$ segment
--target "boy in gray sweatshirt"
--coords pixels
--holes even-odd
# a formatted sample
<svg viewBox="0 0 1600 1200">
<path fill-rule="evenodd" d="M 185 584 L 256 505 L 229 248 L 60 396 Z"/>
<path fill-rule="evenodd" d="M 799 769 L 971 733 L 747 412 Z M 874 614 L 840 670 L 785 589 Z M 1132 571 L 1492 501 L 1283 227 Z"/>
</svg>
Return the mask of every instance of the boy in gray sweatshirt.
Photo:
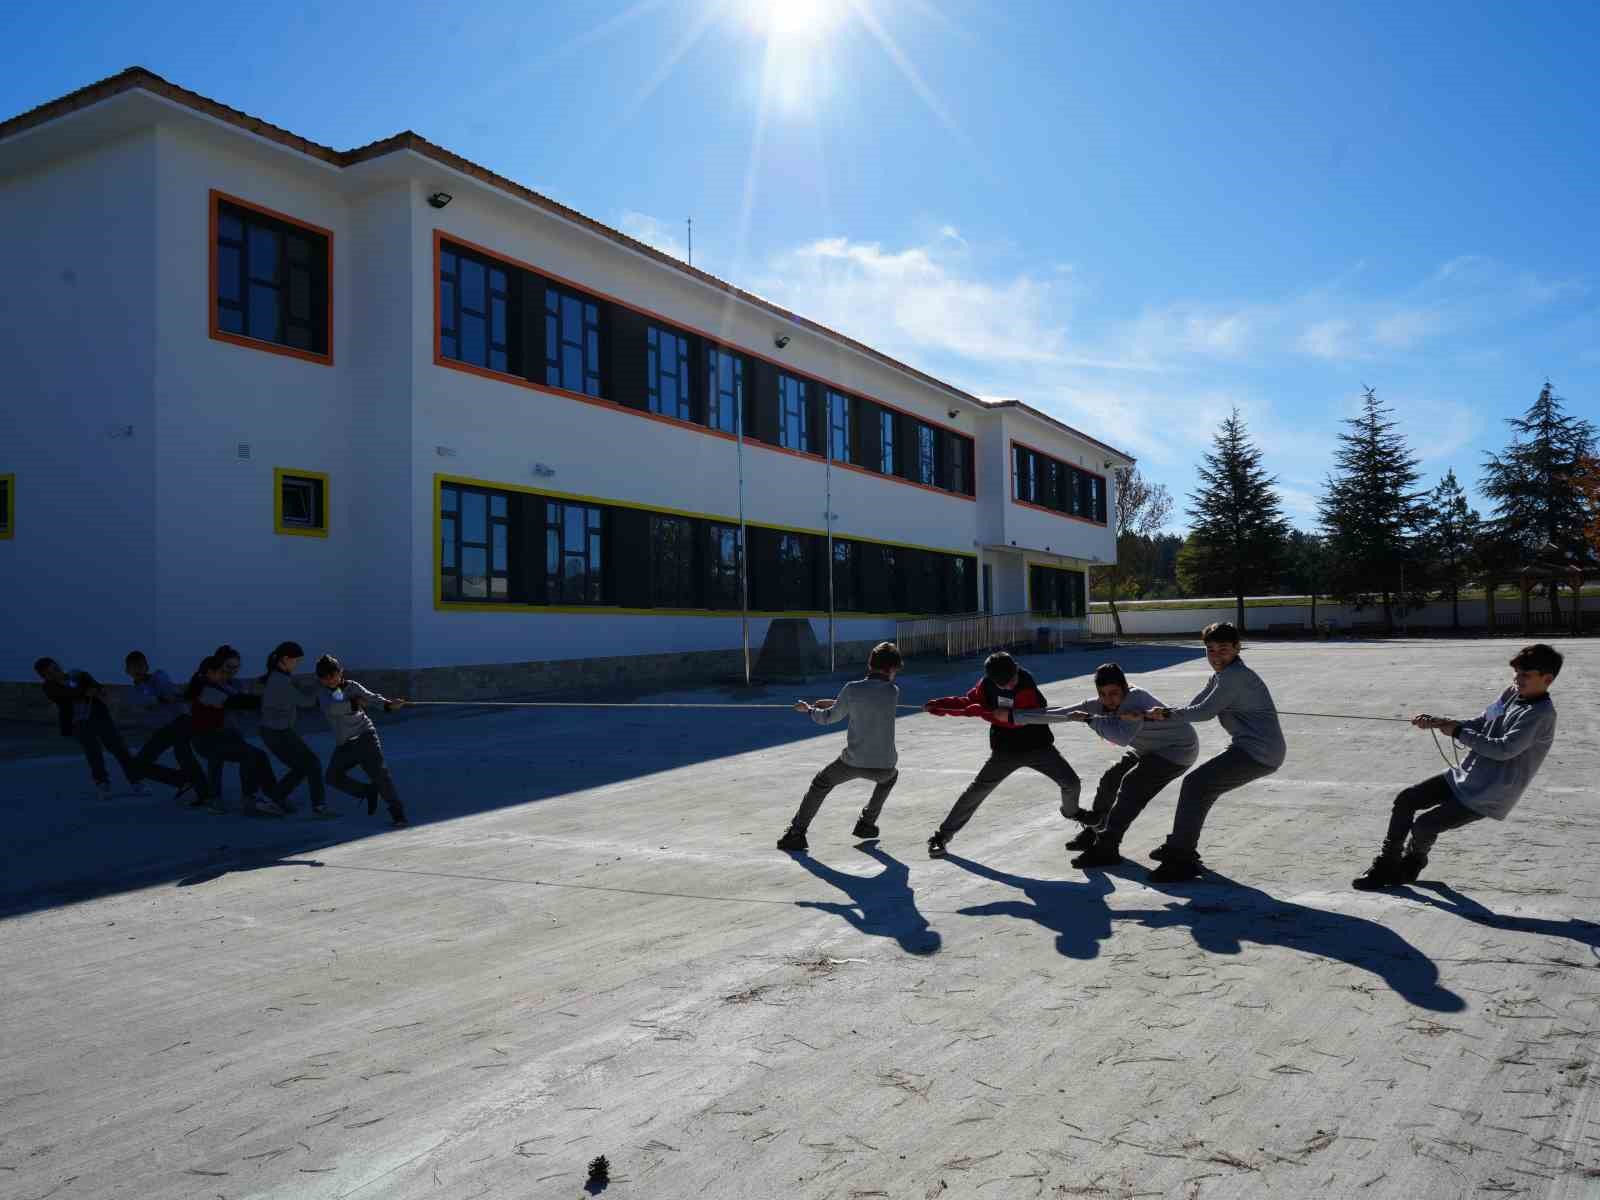
<svg viewBox="0 0 1600 1200">
<path fill-rule="evenodd" d="M 869 656 L 867 677 L 846 684 L 835 700 L 796 703 L 796 711 L 808 714 L 819 726 L 848 721 L 847 743 L 840 756 L 816 775 L 787 829 L 776 845 L 779 850 L 802 853 L 808 849 L 806 830 L 828 794 L 841 783 L 859 779 L 874 782 L 874 789 L 852 832 L 855 838 L 873 839 L 879 836 L 876 820 L 898 778 L 895 727 L 899 690 L 893 681 L 904 661 L 893 642 L 878 643 Z"/>
<path fill-rule="evenodd" d="M 1240 633 L 1231 622 L 1217 622 L 1201 631 L 1208 662 L 1215 673 L 1205 688 L 1185 708 L 1157 707 L 1142 715 L 1144 720 L 1191 723 L 1215 718 L 1232 737 L 1228 748 L 1190 773 L 1183 781 L 1172 831 L 1164 845 L 1151 854 L 1160 863 L 1150 878 L 1155 882 L 1176 882 L 1198 878 L 1204 871 L 1197 845 L 1209 810 L 1221 795 L 1276 772 L 1286 758 L 1286 746 L 1272 696 L 1261 678 L 1240 660 Z"/>
<path fill-rule="evenodd" d="M 1411 721 L 1416 728 L 1442 731 L 1470 750 L 1462 764 L 1400 792 L 1394 801 L 1388 830 L 1379 857 L 1352 885 L 1359 890 L 1378 890 L 1415 882 L 1429 862 L 1429 852 L 1440 833 L 1488 818 L 1504 821 L 1530 783 L 1553 745 L 1557 712 L 1547 692 L 1562 668 L 1563 656 L 1550 645 L 1529 644 L 1510 660 L 1514 682 L 1477 718 L 1458 720 L 1420 714 Z"/>
<path fill-rule="evenodd" d="M 368 816 L 376 813 L 377 799 L 385 798 L 393 827 L 403 828 L 409 823 L 385 760 L 375 726 L 364 710 L 367 705 L 378 702 L 387 712 L 403 707 L 404 699 L 388 699 L 345 677 L 340 662 L 331 655 L 324 655 L 316 662 L 315 671 L 321 687 L 317 701 L 334 734 L 335 749 L 329 761 L 325 777 L 328 784 L 347 794 L 366 799 Z M 370 781 L 364 786 L 349 778 L 349 771 L 361 767 Z"/>
<path fill-rule="evenodd" d="M 1126 752 L 1099 780 L 1089 821 L 1078 835 L 1066 843 L 1068 850 L 1082 851 L 1071 863 L 1080 869 L 1121 863 L 1120 845 L 1123 835 L 1149 803 L 1163 788 L 1190 768 L 1198 756 L 1198 738 L 1192 726 L 1184 723 L 1144 721 L 1137 717 L 1164 705 L 1144 688 L 1131 687 L 1118 663 L 1105 663 L 1094 672 L 1096 697 L 1071 706 L 1014 712 L 1011 719 L 1017 725 L 1083 722 L 1108 743 L 1126 748 Z"/>
</svg>

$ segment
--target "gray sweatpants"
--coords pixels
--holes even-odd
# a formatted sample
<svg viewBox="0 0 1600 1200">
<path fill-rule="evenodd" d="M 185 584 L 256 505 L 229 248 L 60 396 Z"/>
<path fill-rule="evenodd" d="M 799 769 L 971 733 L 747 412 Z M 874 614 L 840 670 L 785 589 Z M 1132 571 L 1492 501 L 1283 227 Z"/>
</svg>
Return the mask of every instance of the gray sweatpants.
<svg viewBox="0 0 1600 1200">
<path fill-rule="evenodd" d="M 383 796 L 392 818 L 401 819 L 406 815 L 383 755 L 381 744 L 375 732 L 368 731 L 337 746 L 329 760 L 325 776 L 327 784 L 347 794 L 369 800 L 369 811 L 375 804 L 375 796 Z M 359 766 L 371 782 L 360 784 L 350 778 L 349 772 Z"/>
<path fill-rule="evenodd" d="M 790 824 L 790 828 L 797 833 L 804 833 L 828 794 L 841 783 L 856 780 L 868 780 L 876 784 L 861 818 L 874 824 L 898 778 L 897 768 L 864 768 L 845 763 L 842 757 L 825 766 L 814 778 Z"/>
<path fill-rule="evenodd" d="M 1274 773 L 1278 768 L 1263 764 L 1236 746 L 1231 746 L 1189 773 L 1183 781 L 1172 831 L 1166 841 L 1166 847 L 1181 857 L 1196 858 L 1199 838 L 1211 807 L 1221 795 Z"/>
<path fill-rule="evenodd" d="M 1053 744 L 1019 752 L 993 752 L 972 782 L 957 800 L 939 828 L 947 840 L 960 831 L 988 796 L 1015 771 L 1025 768 L 1037 771 L 1056 783 L 1060 790 L 1062 814 L 1069 817 L 1077 811 L 1081 787 L 1079 777 Z"/>
<path fill-rule="evenodd" d="M 1098 784 L 1093 809 L 1096 818 L 1094 826 L 1106 843 L 1118 842 L 1152 799 L 1169 783 L 1183 774 L 1187 768 L 1160 755 L 1129 752 L 1103 774 Z"/>
</svg>

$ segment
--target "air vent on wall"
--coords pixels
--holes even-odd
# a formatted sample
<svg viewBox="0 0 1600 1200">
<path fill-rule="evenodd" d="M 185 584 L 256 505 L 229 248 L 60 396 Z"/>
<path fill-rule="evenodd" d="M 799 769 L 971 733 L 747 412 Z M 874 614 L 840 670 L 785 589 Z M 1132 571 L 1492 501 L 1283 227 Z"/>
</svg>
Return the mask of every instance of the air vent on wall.
<svg viewBox="0 0 1600 1200">
<path fill-rule="evenodd" d="M 251 444 L 246 442 L 241 442 L 236 445 L 236 459 L 240 461 L 249 461 L 252 456 Z"/>
</svg>

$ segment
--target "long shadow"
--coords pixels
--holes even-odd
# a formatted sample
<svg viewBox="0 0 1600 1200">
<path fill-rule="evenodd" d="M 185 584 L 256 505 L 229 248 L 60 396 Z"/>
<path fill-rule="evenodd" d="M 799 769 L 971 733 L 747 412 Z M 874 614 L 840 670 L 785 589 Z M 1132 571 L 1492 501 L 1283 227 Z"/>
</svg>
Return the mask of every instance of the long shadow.
<svg viewBox="0 0 1600 1200">
<path fill-rule="evenodd" d="M 454 819 L 620 784 L 649 775 L 841 734 L 839 727 L 820 727 L 799 715 L 766 709 L 708 712 L 642 708 L 599 712 L 571 709 L 418 709 L 376 717 L 387 757 L 413 825 Z M 0 919 L 179 879 L 228 857 L 305 855 L 387 831 L 384 816 L 369 819 L 358 801 L 332 792 L 329 799 L 343 819 L 324 823 L 307 821 L 305 790 L 296 795 L 301 814 L 282 820 L 240 819 L 236 770 L 226 773 L 227 816 L 179 809 L 159 786 L 151 799 L 84 800 L 89 778 L 75 743 L 61 738 L 59 754 L 46 758 L 8 758 L 0 745 L 0 794 L 16 798 L 8 808 L 6 837 L 0 844 Z M 1199 646 L 1120 646 L 1114 650 L 1078 649 L 1021 657 L 1059 704 L 1092 692 L 1087 676 L 1099 662 L 1114 656 L 1132 672 L 1147 672 L 1202 656 Z M 830 678 L 752 689 L 698 688 L 648 694 L 620 685 L 601 694 L 567 697 L 612 702 L 645 699 L 767 704 L 832 694 L 858 672 L 844 671 Z M 982 656 L 957 661 L 914 660 L 900 680 L 904 704 L 967 690 L 981 673 Z M 307 718 L 300 731 L 325 764 L 332 742 L 316 718 Z M 124 732 L 135 748 L 147 734 L 130 729 Z M 821 764 L 808 762 L 798 773 L 807 775 Z"/>
<path fill-rule="evenodd" d="M 1397 893 L 1471 922 L 1494 929 L 1569 939 L 1587 946 L 1600 958 L 1600 924 L 1580 918 L 1554 919 L 1511 915 L 1496 913 L 1474 899 L 1443 883 L 1425 881 L 1401 890 Z"/>
<path fill-rule="evenodd" d="M 893 937 L 904 951 L 915 955 L 926 956 L 938 953 L 943 939 L 916 906 L 913 890 L 909 882 L 909 868 L 875 843 L 860 843 L 855 848 L 882 864 L 884 869 L 876 876 L 860 876 L 840 871 L 803 853 L 792 855 L 795 861 L 816 877 L 848 895 L 850 903 L 795 901 L 796 906 L 815 909 L 840 916 L 855 929 L 870 936 Z"/>
<path fill-rule="evenodd" d="M 1246 943 L 1289 948 L 1347 963 L 1378 975 L 1393 991 L 1418 1007 L 1441 1012 L 1462 1012 L 1466 1002 L 1443 986 L 1435 963 L 1388 927 L 1367 919 L 1288 902 L 1210 871 L 1203 880 L 1177 884 L 1156 884 L 1136 868 L 1118 867 L 1114 873 L 1190 903 L 1169 903 L 1158 909 L 1119 909 L 1106 907 L 1103 898 L 1114 890 L 1106 871 L 1089 871 L 1086 883 L 1040 880 L 1006 874 L 951 855 L 945 861 L 1022 891 L 1032 903 L 1004 902 L 962 910 L 967 915 L 1002 915 L 1032 920 L 1057 934 L 1057 948 L 1065 957 L 1092 958 L 1116 921 L 1135 921 L 1148 928 L 1188 927 L 1197 945 L 1211 953 L 1236 956 Z"/>
<path fill-rule="evenodd" d="M 1114 890 L 1114 884 L 1102 873 L 1097 873 L 1084 882 L 1035 879 L 1006 873 L 955 854 L 947 854 L 944 861 L 970 873 L 1022 891 L 1027 901 L 1000 901 L 958 910 L 962 916 L 997 916 L 1032 921 L 1056 933 L 1056 948 L 1063 956 L 1083 960 L 1097 958 L 1101 945 L 1112 933 L 1111 912 L 1105 900 Z"/>
<path fill-rule="evenodd" d="M 230 874 L 283 866 L 299 866 L 319 868 L 325 865 L 319 860 L 300 858 L 281 858 L 269 853 L 245 856 L 230 862 L 219 862 L 197 869 L 176 881 L 177 887 L 190 887 L 199 886 Z"/>
</svg>

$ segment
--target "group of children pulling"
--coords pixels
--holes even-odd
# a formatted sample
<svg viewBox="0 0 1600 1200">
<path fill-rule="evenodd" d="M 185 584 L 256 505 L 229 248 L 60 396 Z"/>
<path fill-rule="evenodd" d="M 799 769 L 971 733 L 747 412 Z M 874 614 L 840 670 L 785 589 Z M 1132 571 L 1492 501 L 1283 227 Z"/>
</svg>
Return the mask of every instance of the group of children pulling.
<svg viewBox="0 0 1600 1200">
<path fill-rule="evenodd" d="M 313 817 L 335 817 L 327 803 L 325 784 L 365 801 L 368 815 L 375 815 L 380 797 L 386 802 L 392 825 L 403 828 L 408 822 L 367 707 L 380 704 L 387 712 L 404 706 L 405 700 L 384 698 L 345 676 L 339 660 L 326 654 L 314 665 L 318 684 L 308 693 L 293 677 L 306 652 L 295 642 L 284 642 L 273 650 L 259 679 L 239 681 L 240 652 L 225 644 L 201 662 L 186 686 L 179 688 L 164 671 L 152 671 L 144 653 L 134 650 L 124 659 L 135 702 L 143 709 L 172 718 L 152 732 L 137 755 L 131 754 L 106 705 L 104 687 L 85 671 L 64 671 L 54 659 L 40 658 L 33 664 L 48 698 L 57 706 L 61 733 L 81 742 L 98 795 L 108 797 L 112 790 L 104 759 L 107 751 L 117 760 L 134 794 L 148 795 L 147 778 L 171 786 L 191 807 L 223 812 L 222 780 L 225 764 L 238 764 L 245 813 L 279 818 L 297 810 L 291 796 L 303 782 L 308 786 Z M 300 712 L 319 708 L 334 735 L 335 747 L 326 769 L 295 729 Z M 266 752 L 249 742 L 234 722 L 240 711 L 259 712 L 258 733 L 265 747 L 289 770 L 279 781 Z M 170 749 L 179 767 L 166 767 L 158 760 Z M 365 782 L 354 779 L 349 772 L 358 767 L 366 774 Z"/>
<path fill-rule="evenodd" d="M 1084 828 L 1066 844 L 1076 868 L 1106 867 L 1122 862 L 1121 840 L 1145 807 L 1173 780 L 1183 777 L 1171 834 L 1150 856 L 1158 862 L 1150 880 L 1160 883 L 1196 879 L 1204 870 L 1198 847 L 1206 817 L 1220 796 L 1273 774 L 1285 761 L 1287 749 L 1275 705 L 1265 682 L 1240 658 L 1241 635 L 1230 622 L 1210 624 L 1201 634 L 1213 676 L 1188 706 L 1170 707 L 1129 681 L 1117 663 L 1104 664 L 1094 673 L 1095 696 L 1073 705 L 1051 708 L 1031 675 L 1004 651 L 988 656 L 982 677 L 969 693 L 929 700 L 923 708 L 933 715 L 982 719 L 990 723 L 990 756 L 927 842 L 930 858 L 945 857 L 949 843 L 1000 783 L 1022 767 L 1039 772 L 1059 786 L 1061 814 Z M 1398 794 L 1379 856 L 1352 886 L 1373 891 L 1417 881 L 1439 834 L 1488 817 L 1503 821 L 1529 785 L 1555 739 L 1555 709 L 1548 693 L 1564 661 L 1558 651 L 1543 643 L 1526 646 L 1510 660 L 1514 680 L 1482 714 L 1467 721 L 1418 714 L 1411 725 L 1445 733 L 1469 751 L 1460 764 Z M 831 789 L 851 779 L 872 780 L 875 790 L 852 831 L 856 838 L 877 838 L 877 820 L 898 777 L 894 729 L 900 691 L 894 681 L 903 661 L 897 647 L 887 641 L 872 649 L 866 678 L 847 684 L 836 699 L 795 705 L 820 725 L 848 721 L 847 743 L 839 758 L 817 774 L 777 847 L 790 853 L 807 851 L 806 831 Z M 1080 779 L 1055 746 L 1050 724 L 1081 722 L 1125 753 L 1100 778 L 1091 808 L 1080 807 Z M 1194 723 L 1215 718 L 1231 738 L 1227 748 L 1201 765 Z"/>
</svg>

